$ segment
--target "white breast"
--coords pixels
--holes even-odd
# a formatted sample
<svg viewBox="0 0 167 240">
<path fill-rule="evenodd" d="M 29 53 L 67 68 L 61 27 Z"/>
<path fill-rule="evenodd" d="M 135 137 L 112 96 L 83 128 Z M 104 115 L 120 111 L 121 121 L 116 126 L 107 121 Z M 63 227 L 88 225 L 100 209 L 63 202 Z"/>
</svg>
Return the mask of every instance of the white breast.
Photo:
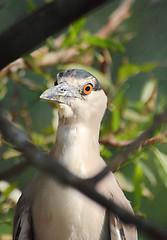
<svg viewBox="0 0 167 240">
<path fill-rule="evenodd" d="M 34 202 L 33 207 L 33 220 L 35 228 L 35 234 L 36 240 L 47 240 L 45 239 L 54 240 L 86 240 L 99 239 L 100 234 L 102 229 L 104 218 L 104 209 L 75 190 L 71 188 L 63 186 L 55 182 L 50 179 L 49 178 L 42 188 L 44 192 L 39 192 Z M 40 218 L 40 224 L 38 223 Z M 44 181 L 42 179 L 41 183 Z"/>
</svg>

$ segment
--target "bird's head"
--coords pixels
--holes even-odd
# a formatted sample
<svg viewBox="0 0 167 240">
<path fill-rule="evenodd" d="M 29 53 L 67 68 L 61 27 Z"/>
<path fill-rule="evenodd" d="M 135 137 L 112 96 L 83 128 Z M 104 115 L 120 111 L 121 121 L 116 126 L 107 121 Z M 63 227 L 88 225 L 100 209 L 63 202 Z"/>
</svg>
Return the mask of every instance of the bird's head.
<svg viewBox="0 0 167 240">
<path fill-rule="evenodd" d="M 100 123 L 105 111 L 107 102 L 107 98 L 98 81 L 93 75 L 86 71 L 79 69 L 71 69 L 66 71 L 62 71 L 57 75 L 57 79 L 55 82 L 55 86 L 48 89 L 39 97 L 46 100 L 52 101 L 56 103 L 58 107 L 59 115 L 60 119 L 64 119 L 74 121 L 93 123 L 96 121 Z"/>
</svg>

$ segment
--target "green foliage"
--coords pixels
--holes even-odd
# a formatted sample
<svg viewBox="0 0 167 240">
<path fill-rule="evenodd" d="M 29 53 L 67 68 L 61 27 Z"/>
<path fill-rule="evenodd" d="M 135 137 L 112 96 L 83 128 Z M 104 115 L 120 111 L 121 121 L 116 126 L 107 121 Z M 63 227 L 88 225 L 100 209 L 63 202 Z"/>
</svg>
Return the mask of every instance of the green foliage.
<svg viewBox="0 0 167 240">
<path fill-rule="evenodd" d="M 16 149 L 10 149 L 6 150 L 3 154 L 4 155 L 2 155 L 4 160 L 15 158 L 21 155 L 21 153 L 20 152 L 15 150 Z"/>
<path fill-rule="evenodd" d="M 103 145 L 101 145 L 100 148 L 100 153 L 102 157 L 106 162 L 110 159 L 112 155 L 112 151 L 108 148 L 107 148 Z"/>
<path fill-rule="evenodd" d="M 143 172 L 141 167 L 137 162 L 136 164 L 134 174 L 133 180 L 134 182 L 134 194 L 135 204 L 134 208 L 135 210 L 139 210 L 140 209 L 141 201 L 142 192 L 143 186 L 142 188 L 143 178 Z"/>
<path fill-rule="evenodd" d="M 3 99 L 5 95 L 7 90 L 6 87 L 7 80 L 5 77 L 0 83 L 0 100 L 2 100 Z"/>
<path fill-rule="evenodd" d="M 139 163 L 141 168 L 143 172 L 143 174 L 149 181 L 152 186 L 156 186 L 157 184 L 157 180 L 154 174 L 150 169 L 144 162 L 143 160 L 142 162 L 140 157 Z M 149 159 L 147 158 L 149 157 L 147 153 L 144 158 Z"/>
<path fill-rule="evenodd" d="M 26 0 L 29 13 L 30 12 L 31 13 L 35 11 L 37 7 L 36 6 L 36 5 L 33 0 Z"/>
<path fill-rule="evenodd" d="M 105 48 L 115 51 L 124 51 L 124 48 L 122 44 L 113 40 L 114 39 L 109 38 L 103 39 L 99 37 L 95 36 L 87 35 L 87 43 L 91 46 L 99 47 L 101 48 Z"/>
<path fill-rule="evenodd" d="M 165 187 L 167 188 L 167 155 L 163 153 L 156 148 L 155 149 L 154 147 L 153 152 L 155 155 L 156 156 L 155 161 L 157 168 L 158 173 L 161 180 Z"/>
<path fill-rule="evenodd" d="M 153 79 L 152 79 L 148 81 L 143 88 L 143 90 L 141 96 L 141 102 L 144 104 L 148 102 L 152 95 L 154 90 L 155 90 L 155 89 L 157 85 L 155 80 Z"/>
<path fill-rule="evenodd" d="M 118 73 L 118 78 L 117 80 L 119 84 L 126 81 L 127 80 L 131 77 L 135 75 L 140 73 L 141 72 L 146 72 L 146 73 L 151 71 L 157 67 L 157 64 L 153 63 L 148 63 L 140 65 L 139 65 L 132 63 L 127 63 L 123 65 L 119 68 Z"/>
<path fill-rule="evenodd" d="M 73 45 L 77 45 L 81 43 L 81 38 L 80 34 L 83 29 L 83 28 L 85 24 L 85 20 L 86 22 L 85 18 L 81 18 L 69 27 L 69 32 L 66 36 L 62 44 L 62 47 L 68 47 Z"/>
<path fill-rule="evenodd" d="M 85 31 L 84 32 L 84 27 L 86 22 L 85 18 L 82 18 L 78 20 L 73 24 L 71 26 L 70 24 L 69 31 L 65 37 L 63 43 L 62 42 L 62 47 L 70 47 L 75 46 L 83 50 L 89 49 L 90 47 L 94 47 L 105 48 L 114 51 L 124 51 L 124 49 L 123 45 L 119 42 L 111 38 L 106 38 L 104 39 L 100 37 L 92 35 L 91 32 Z"/>
<path fill-rule="evenodd" d="M 12 230 L 12 224 L 13 220 L 14 208 L 13 210 L 15 204 L 14 199 L 12 195 L 13 192 L 16 191 L 16 183 L 10 184 L 4 181 L 1 181 L 0 184 L 0 234 L 7 233 Z"/>
<path fill-rule="evenodd" d="M 112 119 L 111 117 L 112 130 L 113 132 L 117 132 L 120 128 L 121 122 L 121 116 L 122 110 L 124 106 L 124 102 L 123 102 L 125 98 L 124 99 L 125 92 L 125 88 L 124 90 L 123 88 L 119 90 L 116 95 L 112 102 L 113 109 L 112 110 Z"/>
<path fill-rule="evenodd" d="M 14 122 L 22 126 L 30 135 L 30 139 L 33 143 L 49 152 L 55 141 L 55 135 L 58 118 L 56 105 L 39 100 L 40 94 L 46 89 L 52 86 L 57 74 L 60 70 L 66 70 L 72 68 L 80 68 L 92 73 L 99 81 L 108 97 L 108 108 L 103 119 L 100 132 L 100 137 L 111 135 L 114 141 L 109 145 L 103 144 L 100 148 L 101 155 L 108 164 L 110 158 L 120 152 L 124 146 L 128 145 L 129 141 L 133 140 L 137 137 L 150 126 L 156 113 L 162 111 L 167 103 L 166 96 L 166 84 L 158 73 L 159 65 L 153 60 L 149 61 L 144 59 L 141 64 L 135 63 L 132 57 L 127 58 L 125 63 L 125 56 L 127 54 L 127 46 L 122 41 L 127 35 L 123 27 L 106 38 L 101 38 L 98 34 L 94 34 L 88 29 L 85 18 L 81 18 L 68 27 L 68 31 L 64 32 L 60 38 L 51 37 L 46 40 L 45 45 L 36 51 L 23 57 L 21 64 L 15 65 L 9 70 L 0 76 L 0 98 L 3 102 L 10 119 Z M 121 185 L 128 195 L 133 204 L 135 211 L 141 214 L 147 215 L 151 214 L 144 209 L 144 204 L 151 204 L 160 197 L 155 190 L 159 188 L 160 184 L 167 188 L 167 152 L 165 147 L 163 150 L 161 142 L 166 142 L 166 137 L 162 141 L 153 143 L 154 147 L 143 146 L 131 154 L 129 160 L 116 174 Z M 1 192 L 0 201 L 0 231 L 5 229 L 6 224 L 9 225 L 8 232 L 11 230 L 14 203 L 10 205 L 10 194 L 17 185 L 11 184 L 5 191 Z M 0 152 L 1 156 L 0 164 L 2 165 L 1 170 L 5 169 L 22 160 L 22 155 L 11 147 L 3 140 L 1 144 Z M 36 1 L 27 1 L 27 6 L 30 13 L 36 9 Z M 165 127 L 154 132 L 156 137 L 161 131 L 165 131 Z M 20 184 L 22 180 L 21 176 L 16 176 L 15 180 Z M 25 175 L 23 182 L 29 177 L 28 173 L 24 173 Z M 125 143 L 122 146 L 117 143 Z M 166 222 L 167 218 L 163 216 Z"/>
</svg>

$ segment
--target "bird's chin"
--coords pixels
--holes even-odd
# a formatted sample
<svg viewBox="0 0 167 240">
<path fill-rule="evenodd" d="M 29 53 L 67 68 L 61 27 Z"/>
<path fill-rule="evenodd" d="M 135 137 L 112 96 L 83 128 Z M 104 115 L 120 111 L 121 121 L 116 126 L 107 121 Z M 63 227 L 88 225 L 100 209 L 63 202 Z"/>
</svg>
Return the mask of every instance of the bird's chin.
<svg viewBox="0 0 167 240">
<path fill-rule="evenodd" d="M 69 118 L 73 117 L 73 111 L 70 105 L 68 105 L 64 103 L 59 103 L 57 104 L 59 113 L 59 117 L 61 118 L 65 117 L 63 118 Z"/>
</svg>

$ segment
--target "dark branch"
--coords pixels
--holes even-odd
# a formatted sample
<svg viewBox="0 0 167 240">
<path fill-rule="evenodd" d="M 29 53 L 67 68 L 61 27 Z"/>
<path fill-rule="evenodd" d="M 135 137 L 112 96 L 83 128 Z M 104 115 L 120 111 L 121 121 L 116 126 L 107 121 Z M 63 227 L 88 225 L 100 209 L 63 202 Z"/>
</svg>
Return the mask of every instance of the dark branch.
<svg viewBox="0 0 167 240">
<path fill-rule="evenodd" d="M 158 143 L 160 143 L 164 142 L 167 136 L 167 131 L 166 131 L 164 132 L 163 132 L 156 136 L 145 140 L 141 146 L 138 148 L 140 149 L 146 146 Z"/>
<path fill-rule="evenodd" d="M 161 227 L 157 224 L 151 223 L 139 217 L 135 217 L 134 215 L 123 209 L 116 204 L 112 201 L 107 199 L 103 196 L 97 192 L 95 190 L 94 186 L 91 181 L 81 179 L 76 176 L 63 167 L 56 161 L 48 161 L 49 155 L 41 151 L 35 146 L 28 141 L 27 140 L 24 133 L 19 129 L 14 126 L 6 119 L 0 110 L 0 130 L 4 139 L 8 141 L 20 150 L 28 161 L 34 166 L 43 171 L 47 174 L 52 177 L 57 181 L 59 181 L 64 184 L 70 185 L 87 196 L 101 205 L 116 215 L 125 223 L 129 224 L 131 223 L 137 225 L 138 229 L 149 235 L 152 239 L 156 239 L 163 240 L 167 239 L 167 231 Z"/>
<path fill-rule="evenodd" d="M 46 4 L 33 13 L 14 25 L 5 32 L 0 35 L 0 69 L 1 69 L 10 63 L 28 52 L 33 49 L 48 37 L 61 31 L 62 30 L 75 20 L 91 11 L 93 9 L 105 2 L 110 2 L 113 0 L 75 0 L 71 1 L 67 0 L 57 0 L 50 3 Z"/>
<path fill-rule="evenodd" d="M 124 147 L 128 145 L 133 141 L 131 140 L 117 140 L 115 134 L 112 133 L 107 136 L 105 136 L 99 139 L 99 143 L 102 144 L 111 146 L 116 147 Z"/>
</svg>

